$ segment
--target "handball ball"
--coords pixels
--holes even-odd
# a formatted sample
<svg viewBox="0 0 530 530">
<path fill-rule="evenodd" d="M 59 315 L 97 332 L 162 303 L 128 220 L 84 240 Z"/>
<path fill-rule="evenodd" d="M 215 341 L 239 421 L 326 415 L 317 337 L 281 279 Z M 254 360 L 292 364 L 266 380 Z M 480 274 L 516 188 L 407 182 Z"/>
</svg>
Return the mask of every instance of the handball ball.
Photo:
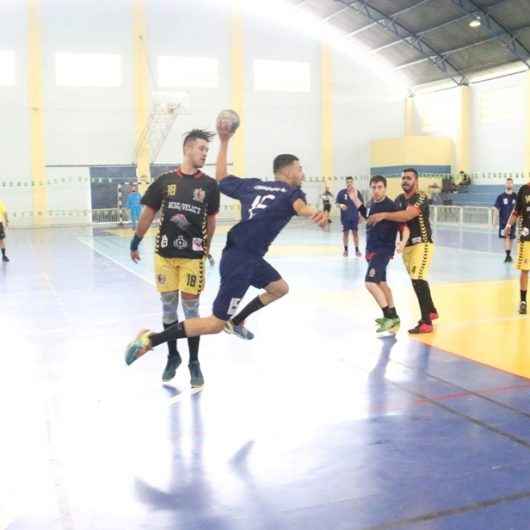
<svg viewBox="0 0 530 530">
<path fill-rule="evenodd" d="M 224 110 L 220 112 L 217 118 L 217 122 L 224 121 L 228 122 L 230 130 L 233 134 L 236 131 L 240 124 L 240 119 L 238 114 L 233 110 Z"/>
</svg>

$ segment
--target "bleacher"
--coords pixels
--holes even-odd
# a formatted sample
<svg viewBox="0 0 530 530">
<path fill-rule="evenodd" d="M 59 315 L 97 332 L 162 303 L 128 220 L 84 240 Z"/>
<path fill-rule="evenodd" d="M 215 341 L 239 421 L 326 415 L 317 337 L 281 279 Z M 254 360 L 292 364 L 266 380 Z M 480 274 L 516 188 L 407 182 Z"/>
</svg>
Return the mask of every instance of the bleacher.
<svg viewBox="0 0 530 530">
<path fill-rule="evenodd" d="M 493 206 L 498 195 L 504 192 L 505 187 L 502 185 L 477 185 L 472 184 L 449 196 L 453 205 L 491 206 Z"/>
</svg>

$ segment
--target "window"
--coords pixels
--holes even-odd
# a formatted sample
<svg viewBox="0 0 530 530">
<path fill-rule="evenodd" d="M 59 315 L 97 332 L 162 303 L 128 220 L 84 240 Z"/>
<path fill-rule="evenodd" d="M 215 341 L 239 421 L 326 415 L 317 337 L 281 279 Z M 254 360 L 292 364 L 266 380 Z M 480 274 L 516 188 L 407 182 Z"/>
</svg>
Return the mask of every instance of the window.
<svg viewBox="0 0 530 530">
<path fill-rule="evenodd" d="M 58 86 L 67 87 L 116 87 L 121 85 L 122 81 L 122 63 L 121 56 L 116 54 L 84 53 L 75 53 L 59 52 L 55 54 L 55 64 L 56 82 Z"/>
<path fill-rule="evenodd" d="M 274 91 L 304 93 L 310 92 L 311 86 L 310 64 L 306 62 L 285 61 L 271 60 L 255 60 L 253 65 L 254 83 L 254 89 L 257 91 Z"/>
<path fill-rule="evenodd" d="M 15 61 L 15 52 L 8 50 L 0 50 L 0 86 L 13 86 L 16 84 Z"/>
<path fill-rule="evenodd" d="M 163 88 L 172 87 L 216 88 L 219 86 L 219 65 L 217 59 L 198 57 L 160 56 L 157 63 L 158 71 L 158 86 Z"/>
</svg>

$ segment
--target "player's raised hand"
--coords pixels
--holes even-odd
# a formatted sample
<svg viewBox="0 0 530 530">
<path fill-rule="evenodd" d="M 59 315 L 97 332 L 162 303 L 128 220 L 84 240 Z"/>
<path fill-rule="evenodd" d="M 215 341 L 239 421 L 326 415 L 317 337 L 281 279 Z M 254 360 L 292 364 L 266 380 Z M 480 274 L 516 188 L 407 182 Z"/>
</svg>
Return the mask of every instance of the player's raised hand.
<svg viewBox="0 0 530 530">
<path fill-rule="evenodd" d="M 140 255 L 139 250 L 135 250 L 130 252 L 131 260 L 135 263 L 137 263 L 142 260 L 141 259 Z"/>
</svg>

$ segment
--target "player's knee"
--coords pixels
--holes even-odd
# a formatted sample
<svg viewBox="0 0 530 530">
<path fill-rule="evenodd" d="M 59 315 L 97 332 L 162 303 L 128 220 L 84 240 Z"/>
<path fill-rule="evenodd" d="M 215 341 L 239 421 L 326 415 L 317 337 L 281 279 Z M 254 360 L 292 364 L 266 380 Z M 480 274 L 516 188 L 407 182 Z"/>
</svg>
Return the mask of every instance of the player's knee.
<svg viewBox="0 0 530 530">
<path fill-rule="evenodd" d="M 275 295 L 279 298 L 283 297 L 289 293 L 289 285 L 284 280 L 280 280 L 275 287 Z"/>
<path fill-rule="evenodd" d="M 177 319 L 177 314 L 179 299 L 179 295 L 178 291 L 169 292 L 161 293 L 161 297 L 163 310 L 163 324 L 170 324 L 174 323 Z"/>
<path fill-rule="evenodd" d="M 182 301 L 182 305 L 184 313 L 186 319 L 199 318 L 199 298 L 185 298 L 183 297 Z"/>
<path fill-rule="evenodd" d="M 212 334 L 216 334 L 222 332 L 224 329 L 225 323 L 226 322 L 213 315 L 210 318 L 210 329 Z"/>
</svg>

